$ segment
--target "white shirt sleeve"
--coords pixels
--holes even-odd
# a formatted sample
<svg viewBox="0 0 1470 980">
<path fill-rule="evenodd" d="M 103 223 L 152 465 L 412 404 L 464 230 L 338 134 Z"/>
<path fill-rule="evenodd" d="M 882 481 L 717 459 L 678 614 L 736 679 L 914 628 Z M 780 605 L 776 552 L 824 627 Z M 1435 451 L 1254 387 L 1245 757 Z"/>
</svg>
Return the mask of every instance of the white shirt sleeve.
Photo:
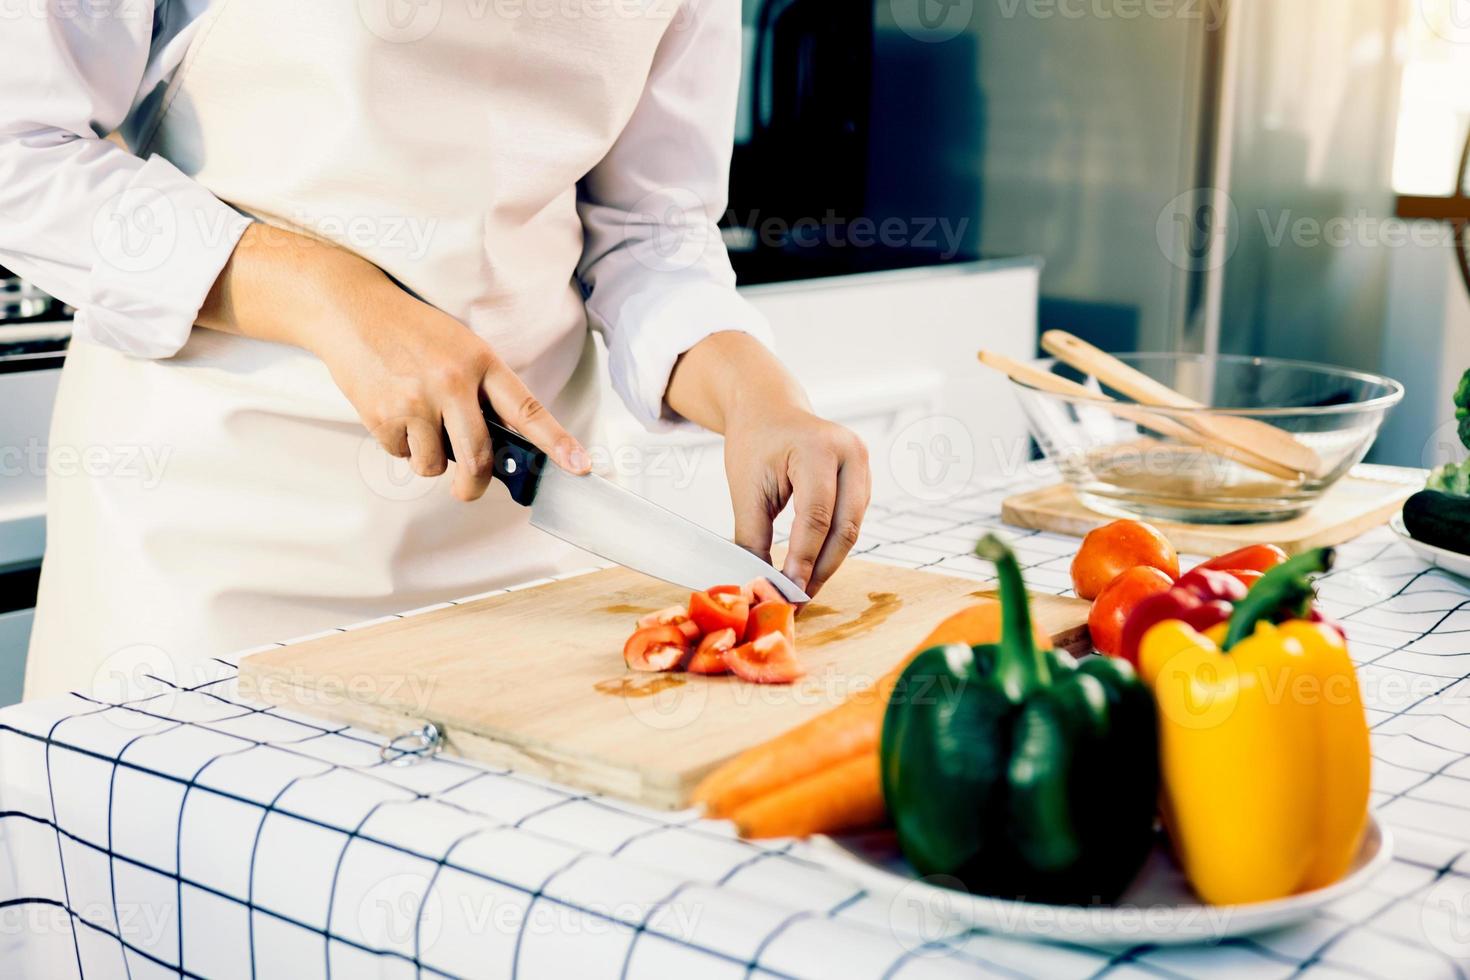
<svg viewBox="0 0 1470 980">
<path fill-rule="evenodd" d="M 180 16 L 193 21 L 201 4 L 134 1 L 114 4 L 29 4 L 25 15 L 4 19 L 4 57 L 0 59 L 0 263 L 78 309 L 75 335 L 142 357 L 168 357 L 185 343 L 202 303 L 249 221 L 160 157 L 143 160 L 104 137 L 124 122 L 139 100 L 154 92 L 179 59 L 187 37 L 180 34 Z"/>
<path fill-rule="evenodd" d="M 770 329 L 760 314 L 734 290 L 734 275 L 716 224 L 725 209 L 741 61 L 739 0 L 685 0 L 659 45 L 639 104 L 614 146 L 582 182 L 579 208 L 586 238 L 579 272 L 591 324 L 603 332 L 609 351 L 613 386 L 634 415 L 649 429 L 668 428 L 680 421 L 665 409 L 663 398 L 676 358 L 707 336 L 718 331 L 743 331 L 772 345 Z"/>
</svg>

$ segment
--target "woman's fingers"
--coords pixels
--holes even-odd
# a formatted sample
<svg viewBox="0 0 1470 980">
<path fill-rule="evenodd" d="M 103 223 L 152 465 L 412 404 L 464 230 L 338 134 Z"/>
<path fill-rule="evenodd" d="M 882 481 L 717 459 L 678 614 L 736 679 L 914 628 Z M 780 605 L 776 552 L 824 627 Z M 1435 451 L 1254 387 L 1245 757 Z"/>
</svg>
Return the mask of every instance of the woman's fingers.
<svg viewBox="0 0 1470 980">
<path fill-rule="evenodd" d="M 800 457 L 791 475 L 795 506 L 788 550 L 783 569 L 785 575 L 810 595 L 808 584 L 812 581 L 814 566 L 826 540 L 836 511 L 839 458 L 831 452 L 822 451 Z"/>
<path fill-rule="evenodd" d="M 857 458 L 844 460 L 839 469 L 836 503 L 830 528 L 815 563 L 811 579 L 805 590 L 811 595 L 815 594 L 840 565 L 856 544 L 870 496 L 870 478 L 865 451 Z"/>
<path fill-rule="evenodd" d="M 423 477 L 436 477 L 444 473 L 447 465 L 440 425 L 421 417 L 411 417 L 405 421 L 410 453 L 410 466 L 416 474 Z"/>
<path fill-rule="evenodd" d="M 410 456 L 410 449 L 406 425 L 403 419 L 397 419 L 383 422 L 372 429 L 372 433 L 384 450 L 392 456 L 400 458 L 406 458 Z"/>
<path fill-rule="evenodd" d="M 575 474 L 582 474 L 591 470 L 590 459 L 578 440 L 565 430 L 525 385 L 516 374 L 497 359 L 486 373 L 482 387 L 492 407 L 503 422 L 533 443 L 562 468 Z"/>
<path fill-rule="evenodd" d="M 444 413 L 444 424 L 454 456 L 455 466 L 452 491 L 457 498 L 464 501 L 474 501 L 484 494 L 492 478 L 493 451 L 490 437 L 478 401 L 478 389 L 448 404 Z"/>
<path fill-rule="evenodd" d="M 778 493 L 771 492 L 763 485 L 735 481 L 731 487 L 735 543 L 769 563 L 773 534 L 773 513 L 778 512 L 782 503 Z"/>
</svg>

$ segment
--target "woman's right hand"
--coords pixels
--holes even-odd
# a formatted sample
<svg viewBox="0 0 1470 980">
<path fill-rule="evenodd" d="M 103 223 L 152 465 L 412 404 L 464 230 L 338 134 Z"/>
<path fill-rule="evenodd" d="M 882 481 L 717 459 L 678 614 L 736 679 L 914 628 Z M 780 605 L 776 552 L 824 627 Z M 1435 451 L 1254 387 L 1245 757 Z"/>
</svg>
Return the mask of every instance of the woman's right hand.
<svg viewBox="0 0 1470 980">
<path fill-rule="evenodd" d="M 389 454 L 408 458 L 415 473 L 427 477 L 439 476 L 448 468 L 442 433 L 447 432 L 456 462 L 453 493 L 466 502 L 481 497 L 490 482 L 493 446 L 481 412 L 482 398 L 506 424 L 527 438 L 564 469 L 581 474 L 591 469 L 587 454 L 486 342 L 460 322 L 408 294 L 373 264 L 341 248 L 256 222 L 247 230 L 200 311 L 200 326 L 302 347 L 319 356 L 370 432 Z"/>
</svg>

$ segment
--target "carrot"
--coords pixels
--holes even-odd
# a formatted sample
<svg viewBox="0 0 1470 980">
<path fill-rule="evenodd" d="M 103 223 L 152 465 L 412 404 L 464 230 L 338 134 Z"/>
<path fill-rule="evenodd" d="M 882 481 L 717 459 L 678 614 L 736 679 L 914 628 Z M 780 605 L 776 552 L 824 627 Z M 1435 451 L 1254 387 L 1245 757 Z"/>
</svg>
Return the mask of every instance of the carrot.
<svg viewBox="0 0 1470 980">
<path fill-rule="evenodd" d="M 735 810 L 731 817 L 743 838 L 762 838 L 856 831 L 880 824 L 885 816 L 877 754 L 863 753 L 749 802 Z"/>
<path fill-rule="evenodd" d="M 944 620 L 893 669 L 883 676 L 873 688 L 855 694 L 839 706 L 737 756 L 707 776 L 695 790 L 694 799 L 712 817 L 728 816 L 750 801 L 857 756 L 877 753 L 887 700 L 910 659 L 932 646 L 955 642 L 973 645 L 998 641 L 1000 633 L 1000 606 L 992 599 L 965 608 Z M 1038 631 L 1038 642 L 1049 647 L 1051 642 Z"/>
</svg>

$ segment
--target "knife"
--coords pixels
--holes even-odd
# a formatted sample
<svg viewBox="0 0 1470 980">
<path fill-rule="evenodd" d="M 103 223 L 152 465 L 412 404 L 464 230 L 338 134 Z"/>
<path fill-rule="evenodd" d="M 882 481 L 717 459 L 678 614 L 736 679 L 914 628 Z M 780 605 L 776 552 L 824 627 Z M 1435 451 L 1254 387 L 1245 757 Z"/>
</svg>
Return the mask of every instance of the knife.
<svg viewBox="0 0 1470 980">
<path fill-rule="evenodd" d="M 488 407 L 483 410 L 493 445 L 492 476 L 505 485 L 513 501 L 531 510 L 531 524 L 579 548 L 649 576 L 696 591 L 723 584 L 741 584 L 756 578 L 769 579 L 789 602 L 806 603 L 811 598 L 784 574 L 742 547 L 649 500 L 594 474 L 572 475 L 558 466 L 530 441 L 504 426 Z"/>
</svg>

